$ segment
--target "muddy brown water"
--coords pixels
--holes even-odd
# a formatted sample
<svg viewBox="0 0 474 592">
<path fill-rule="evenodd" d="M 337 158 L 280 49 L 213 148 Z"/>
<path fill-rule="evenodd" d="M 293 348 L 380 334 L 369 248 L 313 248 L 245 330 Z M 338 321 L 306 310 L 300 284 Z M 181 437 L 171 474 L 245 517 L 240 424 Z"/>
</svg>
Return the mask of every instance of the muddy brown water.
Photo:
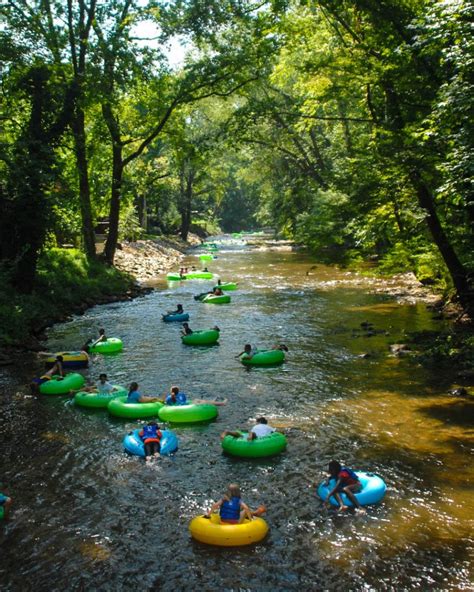
<svg viewBox="0 0 474 592">
<path fill-rule="evenodd" d="M 235 247 L 221 250 L 211 266 L 223 279 L 240 282 L 230 305 L 214 306 L 195 302 L 192 296 L 211 285 L 205 282 L 157 283 L 157 291 L 128 303 L 99 306 L 49 331 L 49 350 L 73 349 L 101 326 L 124 341 L 126 351 L 114 357 L 98 357 L 86 375 L 94 377 L 105 371 L 116 384 L 137 380 L 144 394 L 162 393 L 176 383 L 191 397 L 228 397 L 217 421 L 207 425 L 175 428 L 181 446 L 174 456 L 150 466 L 123 452 L 122 439 L 138 422 L 113 419 L 105 412 L 76 408 L 67 397 L 30 398 L 23 385 L 36 369 L 28 362 L 16 370 L 5 368 L 1 377 L 2 486 L 7 486 L 15 502 L 11 521 L 0 525 L 0 586 L 2 590 L 273 590 L 469 590 L 472 582 L 474 496 L 472 488 L 473 403 L 447 395 L 452 378 L 445 371 L 425 370 L 410 359 L 389 357 L 388 344 L 403 342 L 409 331 L 440 328 L 424 305 L 400 305 L 384 296 L 370 294 L 368 288 L 336 269 L 319 266 L 306 275 L 312 262 L 300 254 L 257 252 Z M 260 544 L 242 549 L 221 549 L 194 542 L 188 534 L 188 522 L 218 498 L 231 480 L 239 483 L 250 506 L 266 503 L 270 535 Z M 314 492 L 330 459 L 341 459 L 351 467 L 378 473 L 387 482 L 387 497 L 364 516 L 325 511 Z M 278 457 L 250 462 L 223 456 L 218 435 L 223 429 L 244 427 L 261 414 L 288 433 L 288 450 Z M 217 325 L 222 329 L 219 347 L 189 348 L 180 344 L 179 325 L 161 323 L 161 314 L 180 302 L 191 315 L 190 326 L 196 329 Z M 247 342 L 264 347 L 283 341 L 290 349 L 286 365 L 277 368 L 247 370 L 234 357 Z M 364 322 L 373 323 L 373 336 L 360 326 Z"/>
</svg>

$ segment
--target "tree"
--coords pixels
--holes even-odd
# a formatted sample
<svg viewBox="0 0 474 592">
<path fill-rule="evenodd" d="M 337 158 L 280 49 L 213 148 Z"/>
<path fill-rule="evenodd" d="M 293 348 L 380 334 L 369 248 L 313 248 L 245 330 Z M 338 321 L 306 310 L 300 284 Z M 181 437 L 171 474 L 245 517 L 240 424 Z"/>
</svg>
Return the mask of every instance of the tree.
<svg viewBox="0 0 474 592">
<path fill-rule="evenodd" d="M 149 60 L 136 60 L 130 51 L 129 38 L 131 21 L 140 18 L 140 13 L 149 14 L 147 7 L 134 6 L 130 0 L 120 4 L 120 10 L 112 14 L 112 22 L 105 31 L 100 22 L 106 22 L 106 18 L 98 18 L 94 25 L 101 51 L 102 71 L 102 113 L 110 135 L 112 150 L 112 168 L 109 231 L 104 253 L 107 263 L 113 263 L 117 240 L 124 171 L 131 162 L 142 156 L 161 134 L 175 110 L 181 105 L 190 104 L 211 96 L 229 96 L 249 82 L 256 79 L 265 67 L 265 51 L 273 45 L 272 41 L 261 37 L 261 31 L 247 18 L 247 28 L 241 28 L 235 31 L 227 24 L 219 39 L 212 33 L 212 45 L 206 49 L 203 45 L 198 59 L 190 60 L 179 74 L 173 76 L 164 68 L 151 73 Z M 128 80 L 128 97 L 140 110 L 140 124 L 136 119 L 133 127 L 121 119 L 120 105 L 124 95 L 121 85 L 132 73 L 136 81 L 133 86 Z M 208 8 L 201 7 L 193 19 L 198 19 L 204 15 L 208 16 Z M 155 52 L 154 59 L 160 58 Z"/>
</svg>

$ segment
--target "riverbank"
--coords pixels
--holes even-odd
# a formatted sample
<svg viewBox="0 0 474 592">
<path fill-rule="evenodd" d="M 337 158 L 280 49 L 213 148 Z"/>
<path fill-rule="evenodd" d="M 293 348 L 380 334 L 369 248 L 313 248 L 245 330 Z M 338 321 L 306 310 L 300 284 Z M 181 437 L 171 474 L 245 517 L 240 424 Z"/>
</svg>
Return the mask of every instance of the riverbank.
<svg viewBox="0 0 474 592">
<path fill-rule="evenodd" d="M 146 284 L 147 281 L 154 279 L 159 275 L 178 267 L 180 261 L 183 257 L 190 247 L 195 247 L 202 243 L 197 235 L 190 234 L 187 242 L 183 241 L 177 237 L 163 237 L 150 239 L 140 240 L 133 242 L 122 242 L 116 252 L 115 261 L 115 266 L 118 270 L 131 275 L 141 284 Z"/>
<path fill-rule="evenodd" d="M 192 234 L 188 243 L 174 237 L 163 237 L 131 243 L 121 243 L 117 251 L 115 267 L 106 266 L 99 261 L 89 262 L 80 250 L 55 248 L 42 253 L 38 267 L 37 285 L 31 294 L 19 294 L 9 285 L 7 274 L 2 277 L 3 290 L 0 296 L 0 366 L 13 363 L 17 354 L 26 351 L 38 351 L 42 349 L 41 341 L 45 340 L 45 330 L 53 324 L 69 320 L 73 314 L 82 314 L 88 309 L 96 305 L 130 300 L 150 292 L 152 288 L 146 286 L 146 281 L 175 267 L 189 248 L 200 243 L 200 239 Z"/>
</svg>

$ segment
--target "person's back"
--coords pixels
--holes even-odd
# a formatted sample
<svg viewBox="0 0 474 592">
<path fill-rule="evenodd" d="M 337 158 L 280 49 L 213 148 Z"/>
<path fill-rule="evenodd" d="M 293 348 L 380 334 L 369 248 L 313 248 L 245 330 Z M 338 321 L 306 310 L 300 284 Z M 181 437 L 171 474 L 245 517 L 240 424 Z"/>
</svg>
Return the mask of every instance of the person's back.
<svg viewBox="0 0 474 592">
<path fill-rule="evenodd" d="M 275 428 L 270 427 L 266 424 L 259 423 L 253 427 L 251 431 L 255 436 L 257 438 L 261 438 L 269 435 L 275 432 Z"/>
<path fill-rule="evenodd" d="M 241 505 L 241 496 L 234 496 L 230 497 L 227 495 L 223 497 L 222 503 L 220 509 L 220 515 L 221 521 L 228 522 L 239 522 L 240 517 Z"/>
<path fill-rule="evenodd" d="M 191 335 L 193 332 L 187 323 L 183 323 L 182 328 L 183 326 L 183 331 L 181 332 L 185 335 Z"/>
<path fill-rule="evenodd" d="M 141 394 L 138 390 L 138 384 L 135 382 L 130 385 L 126 403 L 139 403 L 141 398 Z"/>
<path fill-rule="evenodd" d="M 160 449 L 160 444 L 162 433 L 159 428 L 158 424 L 154 420 L 143 427 L 139 434 L 140 437 L 143 442 L 144 446 L 145 461 L 148 462 L 154 457 L 159 457 Z"/>
<path fill-rule="evenodd" d="M 266 437 L 276 431 L 273 427 L 269 426 L 267 421 L 265 417 L 259 417 L 255 426 L 251 430 L 248 437 L 249 440 Z"/>
<path fill-rule="evenodd" d="M 156 422 L 152 422 L 147 425 L 143 426 L 142 430 L 139 433 L 140 438 L 142 439 L 145 444 L 151 441 L 159 442 L 161 438 L 162 434 L 157 423 Z"/>
<path fill-rule="evenodd" d="M 351 469 L 347 467 L 342 466 L 336 478 L 342 480 L 342 485 L 345 486 L 349 485 L 353 485 L 359 482 L 359 479 L 356 473 Z"/>
<path fill-rule="evenodd" d="M 56 375 L 62 377 L 64 376 L 63 368 L 62 364 L 63 360 L 63 356 L 57 356 L 54 364 L 51 369 L 46 372 L 45 375 L 51 377 Z"/>
<path fill-rule="evenodd" d="M 165 402 L 166 405 L 183 405 L 187 403 L 186 395 L 184 393 L 180 392 L 178 387 L 172 387 L 170 394 L 166 397 Z"/>
</svg>

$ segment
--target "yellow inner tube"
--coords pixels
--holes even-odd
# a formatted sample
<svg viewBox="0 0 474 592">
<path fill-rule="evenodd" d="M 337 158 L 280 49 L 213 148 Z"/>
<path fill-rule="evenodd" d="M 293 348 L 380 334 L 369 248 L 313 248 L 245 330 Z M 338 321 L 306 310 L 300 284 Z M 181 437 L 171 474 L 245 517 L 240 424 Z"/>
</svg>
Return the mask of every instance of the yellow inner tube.
<svg viewBox="0 0 474 592">
<path fill-rule="evenodd" d="M 245 520 L 240 524 L 221 524 L 219 515 L 213 513 L 209 519 L 200 516 L 193 519 L 189 526 L 192 537 L 201 542 L 208 544 L 220 546 L 240 546 L 252 544 L 262 540 L 266 535 L 269 529 L 268 525 L 264 519 L 258 517 L 251 520 Z"/>
</svg>

